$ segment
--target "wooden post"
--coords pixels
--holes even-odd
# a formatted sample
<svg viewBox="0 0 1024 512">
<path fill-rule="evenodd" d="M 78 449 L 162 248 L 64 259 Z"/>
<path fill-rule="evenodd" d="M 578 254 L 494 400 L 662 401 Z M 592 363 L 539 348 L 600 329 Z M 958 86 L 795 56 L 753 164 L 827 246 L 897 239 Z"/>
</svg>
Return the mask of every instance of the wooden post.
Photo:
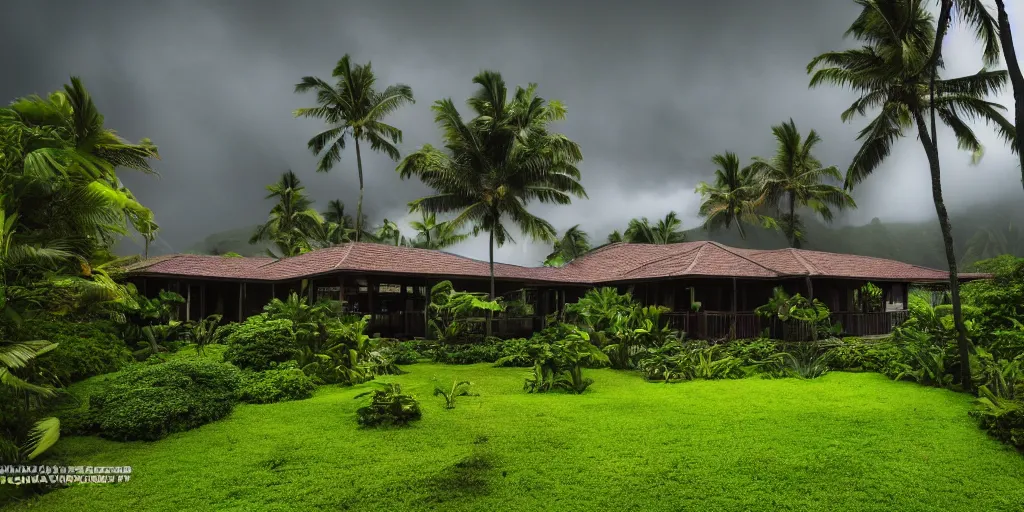
<svg viewBox="0 0 1024 512">
<path fill-rule="evenodd" d="M 242 322 L 244 320 L 243 315 L 244 293 L 244 289 L 245 283 L 240 281 L 239 285 L 238 302 L 238 322 Z"/>
<path fill-rule="evenodd" d="M 808 299 L 813 305 L 814 296 L 812 280 L 809 274 L 805 279 L 808 292 Z M 817 341 L 817 333 L 816 329 L 815 324 L 811 324 L 811 329 L 812 341 Z"/>
<path fill-rule="evenodd" d="M 187 293 L 186 294 L 186 321 L 190 321 L 191 305 L 191 291 L 192 287 L 189 283 L 186 286 Z"/>
<path fill-rule="evenodd" d="M 343 312 L 345 308 L 345 281 L 344 276 L 339 276 L 339 302 L 341 305 Z"/>
<path fill-rule="evenodd" d="M 732 321 L 731 333 L 730 334 L 732 339 L 736 339 L 737 335 L 737 287 L 737 278 L 733 277 L 732 280 L 732 299 L 731 303 Z"/>
<path fill-rule="evenodd" d="M 200 302 L 199 300 L 200 307 L 199 316 L 199 320 L 206 318 L 205 300 L 206 294 L 206 284 L 204 283 L 200 285 Z"/>
</svg>

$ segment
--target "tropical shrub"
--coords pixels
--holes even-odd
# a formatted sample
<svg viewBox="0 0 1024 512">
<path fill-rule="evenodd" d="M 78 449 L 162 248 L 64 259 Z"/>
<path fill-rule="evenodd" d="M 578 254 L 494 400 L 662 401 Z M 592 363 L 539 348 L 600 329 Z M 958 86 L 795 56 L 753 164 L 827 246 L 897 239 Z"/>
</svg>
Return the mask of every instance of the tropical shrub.
<svg viewBox="0 0 1024 512">
<path fill-rule="evenodd" d="M 243 378 L 242 383 L 237 395 L 239 400 L 243 402 L 258 404 L 264 404 L 284 401 L 305 399 L 311 397 L 316 387 L 315 383 L 298 368 L 285 368 L 246 373 Z"/>
<path fill-rule="evenodd" d="M 702 341 L 682 342 L 673 340 L 655 349 L 649 349 L 643 356 L 638 365 L 647 380 L 668 382 L 680 380 L 741 378 L 744 374 L 742 368 L 744 361 L 728 353 L 723 345 L 711 345 Z"/>
<path fill-rule="evenodd" d="M 430 350 L 431 359 L 435 362 L 446 364 L 464 364 L 493 363 L 502 357 L 504 343 L 498 338 L 488 338 L 481 342 L 475 343 L 453 344 L 439 343 Z"/>
<path fill-rule="evenodd" d="M 190 325 L 187 334 L 188 339 L 194 344 L 196 351 L 198 355 L 203 355 L 204 351 L 207 346 L 220 343 L 225 335 L 221 325 L 222 315 L 215 314 L 200 320 Z"/>
<path fill-rule="evenodd" d="M 784 323 L 795 321 L 808 326 L 813 337 L 822 338 L 836 337 L 842 333 L 842 327 L 838 324 L 832 324 L 830 318 L 830 312 L 827 306 L 817 299 L 809 300 L 799 294 L 790 295 L 781 287 L 775 287 L 772 296 L 767 303 L 755 309 L 755 313 L 767 319 L 776 319 Z"/>
<path fill-rule="evenodd" d="M 397 365 L 404 365 L 415 364 L 423 357 L 419 350 L 419 342 L 411 341 L 385 340 L 379 345 L 378 350 L 383 353 L 393 361 Z"/>
<path fill-rule="evenodd" d="M 609 364 L 608 356 L 597 347 L 590 343 L 589 335 L 585 331 L 577 330 L 561 341 L 554 343 L 542 343 L 532 345 L 529 350 L 534 360 L 533 374 L 525 380 L 524 389 L 531 393 L 547 392 L 556 389 L 560 389 L 576 394 L 581 394 L 593 383 L 592 379 L 584 377 L 582 373 L 583 368 Z M 504 362 L 499 359 L 499 364 Z"/>
<path fill-rule="evenodd" d="M 325 338 L 317 336 L 307 338 L 308 342 L 299 349 L 298 363 L 305 373 L 321 383 L 352 385 L 364 382 L 373 378 L 376 371 L 385 372 L 394 369 L 393 373 L 401 372 L 394 365 L 393 361 L 378 353 L 374 355 L 374 361 L 370 361 L 370 355 L 374 350 L 375 339 L 364 333 L 371 317 L 367 315 L 360 317 L 352 316 L 344 318 L 327 330 Z"/>
<path fill-rule="evenodd" d="M 224 355 L 225 360 L 240 368 L 258 371 L 269 369 L 273 364 L 295 359 L 297 354 L 296 336 L 292 329 L 293 324 L 290 320 L 282 319 L 273 320 L 263 314 L 250 317 L 233 329 L 226 338 L 228 348 Z"/>
<path fill-rule="evenodd" d="M 868 341 L 858 338 L 845 338 L 828 349 L 826 356 L 830 367 L 839 370 L 856 370 L 881 372 L 883 368 L 889 361 L 902 359 L 902 351 L 897 344 L 890 341 Z"/>
<path fill-rule="evenodd" d="M 363 427 L 390 426 L 401 426 L 420 419 L 422 415 L 418 402 L 412 395 L 402 394 L 400 384 L 385 384 L 382 388 L 357 395 L 356 400 L 370 395 L 368 403 L 357 410 L 357 422 Z"/>
<path fill-rule="evenodd" d="M 34 320 L 26 320 L 17 331 L 17 336 L 24 340 L 46 340 L 57 345 L 56 348 L 40 356 L 35 361 L 35 370 L 49 378 L 54 384 L 65 385 L 96 375 L 114 372 L 132 360 L 131 353 L 119 335 L 116 326 L 107 321 L 75 322 L 64 320 Z"/>
<path fill-rule="evenodd" d="M 116 440 L 156 440 L 175 432 L 188 430 L 221 418 L 231 412 L 241 380 L 240 372 L 233 365 L 204 361 L 177 360 L 154 365 L 135 365 L 124 370 L 101 392 L 89 398 L 89 411 L 93 428 L 102 436 Z"/>
<path fill-rule="evenodd" d="M 754 365 L 769 358 L 774 354 L 779 352 L 779 347 L 777 342 L 773 340 L 764 338 L 758 338 L 756 339 L 746 339 L 730 341 L 723 347 L 726 353 L 741 360 L 744 366 Z"/>
<path fill-rule="evenodd" d="M 986 387 L 980 387 L 979 392 L 978 407 L 969 414 L 978 420 L 980 427 L 993 437 L 1020 450 L 1024 450 L 1024 402 L 1001 399 L 992 394 Z"/>
<path fill-rule="evenodd" d="M 796 376 L 801 378 L 810 379 L 821 377 L 830 370 L 827 353 L 820 345 L 811 343 L 800 343 L 795 345 L 787 352 L 783 353 L 784 360 L 788 365 L 788 369 Z"/>
<path fill-rule="evenodd" d="M 450 281 L 442 281 L 431 288 L 430 299 L 428 306 L 428 330 L 440 343 L 462 343 L 472 340 L 472 329 L 471 322 L 485 318 L 489 314 L 505 310 L 499 299 L 493 301 L 487 300 L 487 295 L 480 293 L 457 292 Z"/>
<path fill-rule="evenodd" d="M 457 398 L 463 396 L 478 396 L 474 393 L 470 392 L 471 382 L 467 381 L 454 381 L 451 387 L 443 387 L 439 385 L 435 385 L 433 396 L 442 396 L 445 402 L 445 408 L 450 410 L 455 408 Z"/>
<path fill-rule="evenodd" d="M 1014 399 L 1024 397 L 1024 372 L 1021 367 L 1022 357 L 1013 360 L 1001 359 L 996 359 L 992 353 L 981 347 L 976 347 L 973 362 L 972 374 L 977 388 L 984 387 L 996 397 L 1002 399 Z"/>
<path fill-rule="evenodd" d="M 497 366 L 516 367 L 529 367 L 533 365 L 533 358 L 530 352 L 530 347 L 534 343 L 531 339 L 519 338 L 502 341 L 501 345 L 500 356 L 496 363 Z"/>
</svg>

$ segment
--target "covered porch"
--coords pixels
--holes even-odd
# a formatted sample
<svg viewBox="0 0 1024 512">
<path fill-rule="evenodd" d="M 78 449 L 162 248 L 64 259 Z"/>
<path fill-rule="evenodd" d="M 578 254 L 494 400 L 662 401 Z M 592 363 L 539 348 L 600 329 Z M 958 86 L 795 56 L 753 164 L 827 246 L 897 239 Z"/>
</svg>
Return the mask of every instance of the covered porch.
<svg viewBox="0 0 1024 512">
<path fill-rule="evenodd" d="M 694 339 L 753 338 L 766 333 L 776 339 L 799 340 L 812 338 L 809 326 L 793 321 L 786 322 L 757 315 L 753 310 L 771 300 L 773 288 L 780 286 L 790 295 L 798 293 L 805 297 L 818 299 L 830 309 L 832 323 L 841 325 L 845 335 L 854 336 L 886 335 L 908 318 L 907 301 L 910 283 L 889 281 L 871 281 L 881 291 L 876 295 L 866 293 L 865 288 L 869 281 L 862 280 L 819 278 L 815 277 L 778 280 L 759 280 L 732 278 L 696 278 L 624 284 L 618 286 L 621 291 L 631 292 L 636 299 L 646 305 L 659 305 L 669 308 L 670 312 L 665 315 L 671 328 L 681 330 Z"/>
</svg>

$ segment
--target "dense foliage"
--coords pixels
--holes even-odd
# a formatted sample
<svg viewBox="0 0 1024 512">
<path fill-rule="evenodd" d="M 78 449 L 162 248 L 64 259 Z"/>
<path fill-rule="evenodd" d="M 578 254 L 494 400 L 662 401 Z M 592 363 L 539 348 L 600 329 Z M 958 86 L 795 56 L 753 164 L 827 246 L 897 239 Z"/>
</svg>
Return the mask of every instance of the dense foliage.
<svg viewBox="0 0 1024 512">
<path fill-rule="evenodd" d="M 282 368 L 249 373 L 244 376 L 237 395 L 240 401 L 249 403 L 262 404 L 310 398 L 317 386 L 307 375 L 297 368 Z"/>
<path fill-rule="evenodd" d="M 94 321 L 72 322 L 61 319 L 40 319 L 25 321 L 17 334 L 25 340 L 44 339 L 56 344 L 56 348 L 40 356 L 35 362 L 35 370 L 56 385 L 66 385 L 93 376 L 117 371 L 124 364 L 132 360 L 130 352 L 120 336 L 116 325 L 109 321 L 99 320 Z"/>
<path fill-rule="evenodd" d="M 358 399 L 369 396 L 368 403 L 356 411 L 358 424 L 365 427 L 390 426 L 402 426 L 414 421 L 421 419 L 422 414 L 418 402 L 413 396 L 402 393 L 400 385 L 396 384 L 386 384 L 380 389 L 360 394 L 354 398 Z"/>
<path fill-rule="evenodd" d="M 234 366 L 206 361 L 179 360 L 149 365 L 145 364 L 133 366 L 123 371 L 101 392 L 89 397 L 89 412 L 93 427 L 101 436 L 117 440 L 157 440 L 172 433 L 191 429 L 226 416 L 233 408 L 236 394 L 241 382 L 240 372 Z"/>
<path fill-rule="evenodd" d="M 297 353 L 296 338 L 291 320 L 283 319 L 272 319 L 264 315 L 256 315 L 247 319 L 228 334 L 225 340 L 229 348 L 224 355 L 224 360 L 244 369 L 259 371 L 269 369 L 275 364 L 295 359 Z"/>
</svg>

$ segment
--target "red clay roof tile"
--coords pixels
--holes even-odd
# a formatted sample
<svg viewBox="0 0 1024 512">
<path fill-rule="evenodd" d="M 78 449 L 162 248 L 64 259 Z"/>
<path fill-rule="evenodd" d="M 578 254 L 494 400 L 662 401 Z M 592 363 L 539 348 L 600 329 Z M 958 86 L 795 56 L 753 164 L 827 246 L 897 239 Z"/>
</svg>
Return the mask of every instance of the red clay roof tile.
<svg viewBox="0 0 1024 512">
<path fill-rule="evenodd" d="M 730 277 L 764 279 L 804 276 L 920 282 L 942 281 L 949 278 L 946 272 L 881 258 L 795 249 L 761 250 L 731 248 L 714 242 L 701 241 L 666 245 L 652 245 L 617 243 L 599 248 L 560 268 L 535 268 L 499 263 L 494 264 L 496 278 L 516 281 L 588 284 L 609 283 L 679 277 Z M 489 276 L 489 263 L 439 251 L 365 243 L 350 243 L 278 260 L 266 257 L 242 258 L 194 255 L 176 255 L 149 259 L 128 268 L 131 274 L 141 275 L 220 278 L 259 281 L 288 281 L 337 272 L 398 274 L 485 278 Z M 990 277 L 983 274 L 960 274 L 964 280 Z"/>
</svg>

